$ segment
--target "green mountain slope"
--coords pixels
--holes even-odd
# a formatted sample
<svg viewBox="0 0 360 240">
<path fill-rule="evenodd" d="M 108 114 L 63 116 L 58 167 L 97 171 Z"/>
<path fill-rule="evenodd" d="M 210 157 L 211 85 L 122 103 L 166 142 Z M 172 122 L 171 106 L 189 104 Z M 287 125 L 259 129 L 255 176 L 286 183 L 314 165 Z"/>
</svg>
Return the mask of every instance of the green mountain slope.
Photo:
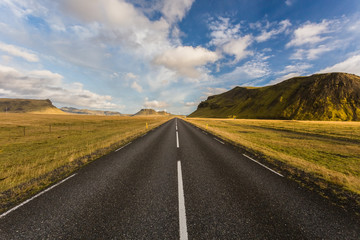
<svg viewBox="0 0 360 240">
<path fill-rule="evenodd" d="M 64 112 L 55 107 L 49 99 L 44 100 L 24 99 L 18 99 L 0 98 L 0 112 L 19 113 L 34 113 L 55 114 L 65 114 Z"/>
<path fill-rule="evenodd" d="M 326 74 L 317 74 L 307 77 L 295 77 L 275 85 L 257 88 L 251 88 L 237 87 L 227 92 L 218 95 L 210 96 L 207 100 L 200 103 L 196 111 L 189 115 L 189 117 L 214 117 L 220 118 L 236 116 L 238 118 L 261 119 L 287 119 L 310 120 L 360 120 L 360 77 L 352 74 L 342 73 L 328 73 Z"/>
</svg>

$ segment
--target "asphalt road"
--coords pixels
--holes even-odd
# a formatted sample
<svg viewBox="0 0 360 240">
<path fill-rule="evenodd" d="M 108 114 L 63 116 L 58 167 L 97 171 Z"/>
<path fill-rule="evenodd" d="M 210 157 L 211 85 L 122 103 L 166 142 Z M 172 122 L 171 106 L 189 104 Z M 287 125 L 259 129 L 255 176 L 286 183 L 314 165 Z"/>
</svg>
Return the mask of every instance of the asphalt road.
<svg viewBox="0 0 360 240">
<path fill-rule="evenodd" d="M 360 239 L 360 223 L 358 218 L 333 205 L 317 194 L 302 188 L 288 179 L 245 156 L 229 145 L 179 119 L 173 119 L 126 146 L 93 162 L 58 184 L 10 212 L 0 215 L 0 239 L 231 239 Z"/>
</svg>

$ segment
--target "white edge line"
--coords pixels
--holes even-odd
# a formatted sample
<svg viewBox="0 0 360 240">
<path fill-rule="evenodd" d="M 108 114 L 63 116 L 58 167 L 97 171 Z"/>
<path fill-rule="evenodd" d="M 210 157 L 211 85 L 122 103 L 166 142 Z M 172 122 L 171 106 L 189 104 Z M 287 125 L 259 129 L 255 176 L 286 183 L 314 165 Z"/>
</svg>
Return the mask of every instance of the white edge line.
<svg viewBox="0 0 360 240">
<path fill-rule="evenodd" d="M 0 215 L 0 219 L 24 205 L 38 197 L 54 188 L 68 180 L 76 175 L 77 173 L 74 174 L 66 178 L 54 185 L 37 194 L 29 199 L 25 201 L 11 209 Z"/>
<path fill-rule="evenodd" d="M 282 177 L 284 177 L 283 175 L 275 171 L 268 167 L 253 159 L 245 154 L 242 155 L 244 156 L 258 164 L 274 173 Z"/>
<path fill-rule="evenodd" d="M 177 148 L 179 148 L 179 143 L 178 132 L 176 130 L 176 136 Z"/>
<path fill-rule="evenodd" d="M 222 144 L 226 144 L 225 143 L 216 138 L 212 138 L 214 139 Z"/>
<path fill-rule="evenodd" d="M 117 152 L 127 146 L 133 142 L 130 142 L 125 145 L 121 147 L 114 151 Z"/>
<path fill-rule="evenodd" d="M 201 131 L 205 134 L 208 135 L 205 131 Z"/>
<path fill-rule="evenodd" d="M 188 238 L 187 226 L 186 219 L 186 214 L 185 203 L 183 186 L 182 173 L 181 166 L 181 162 L 179 161 L 177 162 L 178 178 L 178 184 L 179 212 L 179 230 L 180 240 L 187 240 Z"/>
</svg>

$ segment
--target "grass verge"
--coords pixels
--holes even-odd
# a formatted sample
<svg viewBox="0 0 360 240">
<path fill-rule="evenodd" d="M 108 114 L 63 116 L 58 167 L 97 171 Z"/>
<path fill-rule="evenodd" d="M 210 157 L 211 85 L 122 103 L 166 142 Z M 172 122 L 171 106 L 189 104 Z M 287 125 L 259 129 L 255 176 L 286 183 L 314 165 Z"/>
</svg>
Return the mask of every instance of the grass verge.
<svg viewBox="0 0 360 240">
<path fill-rule="evenodd" d="M 316 190 L 325 197 L 329 198 L 336 204 L 359 213 L 360 211 L 360 122 L 338 122 L 271 120 L 214 119 L 195 118 L 186 118 L 187 121 L 219 137 L 256 155 L 289 177 L 314 190 Z"/>
<path fill-rule="evenodd" d="M 0 113 L 0 213 L 68 175 L 77 169 L 119 147 L 129 142 L 164 123 L 171 118 L 167 116 L 145 117 L 94 116 L 74 115 L 18 114 Z"/>
</svg>

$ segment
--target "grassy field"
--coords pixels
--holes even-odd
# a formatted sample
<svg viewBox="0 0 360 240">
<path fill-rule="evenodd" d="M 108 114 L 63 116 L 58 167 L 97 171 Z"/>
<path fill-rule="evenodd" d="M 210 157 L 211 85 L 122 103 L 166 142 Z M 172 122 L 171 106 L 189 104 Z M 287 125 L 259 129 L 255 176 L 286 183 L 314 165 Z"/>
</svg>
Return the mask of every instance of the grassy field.
<svg viewBox="0 0 360 240">
<path fill-rule="evenodd" d="M 189 118 L 186 120 L 201 128 L 206 129 L 206 124 L 208 131 L 228 141 L 245 148 L 255 154 L 259 154 L 274 165 L 291 172 L 294 169 L 299 169 L 315 179 L 321 179 L 326 181 L 317 182 L 324 188 L 328 187 L 324 182 L 334 184 L 345 190 L 360 195 L 360 122 L 289 121 L 279 120 L 259 120 L 207 119 Z"/>
<path fill-rule="evenodd" d="M 73 115 L 48 115 L 0 113 L 0 212 L 13 203 L 23 199 L 65 176 L 81 166 L 132 140 L 150 130 L 169 120 L 170 116 L 141 117 L 95 116 Z M 145 128 L 148 123 L 148 129 Z"/>
</svg>

